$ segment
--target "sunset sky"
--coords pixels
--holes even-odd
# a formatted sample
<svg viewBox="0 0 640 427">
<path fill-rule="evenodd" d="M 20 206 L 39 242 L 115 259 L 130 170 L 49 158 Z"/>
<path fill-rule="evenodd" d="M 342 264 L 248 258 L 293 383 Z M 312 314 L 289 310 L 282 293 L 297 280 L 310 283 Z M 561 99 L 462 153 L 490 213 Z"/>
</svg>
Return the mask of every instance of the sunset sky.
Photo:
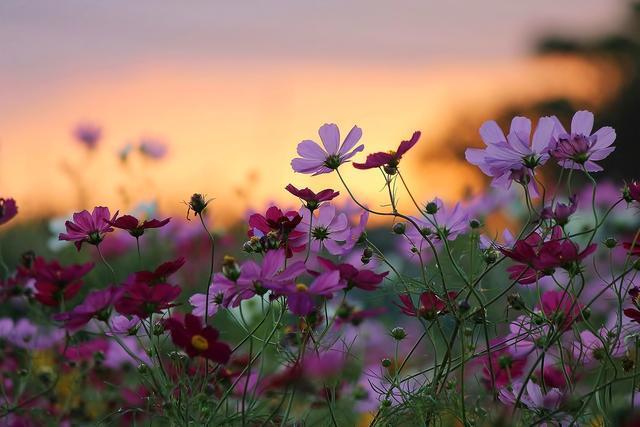
<svg viewBox="0 0 640 427">
<path fill-rule="evenodd" d="M 458 114 L 473 115 L 479 122 L 491 118 L 504 103 L 535 99 L 552 94 L 569 96 L 588 106 L 599 102 L 608 89 L 601 66 L 566 58 L 533 59 L 529 56 L 534 39 L 547 31 L 588 36 L 620 24 L 625 10 L 625 2 L 584 0 L 520 2 L 496 0 L 478 2 L 404 1 L 253 1 L 249 2 L 101 1 L 6 1 L 0 2 L 0 196 L 15 196 L 25 217 L 67 213 L 73 209 L 104 203 L 127 210 L 126 192 L 130 201 L 157 199 L 167 212 L 183 212 L 181 201 L 197 190 L 217 198 L 216 211 L 226 220 L 270 200 L 294 202 L 282 189 L 287 184 L 340 187 L 334 176 L 315 179 L 293 174 L 289 164 L 299 140 L 316 138 L 319 125 L 335 121 L 345 133 L 354 123 L 363 128 L 366 151 L 392 148 L 417 129 L 423 130 L 422 155 L 407 164 L 407 172 L 421 198 L 434 196 L 455 197 L 467 187 L 478 188 L 481 182 L 475 170 L 438 158 L 438 144 L 452 133 Z M 169 156 L 160 162 L 133 160 L 125 166 L 117 160 L 117 149 L 144 136 L 161 138 L 169 144 Z M 102 125 L 106 136 L 97 151 L 89 154 L 70 137 L 70 128 L 86 119 Z M 377 174 L 357 173 L 350 167 L 344 172 L 367 203 L 382 203 Z"/>
</svg>

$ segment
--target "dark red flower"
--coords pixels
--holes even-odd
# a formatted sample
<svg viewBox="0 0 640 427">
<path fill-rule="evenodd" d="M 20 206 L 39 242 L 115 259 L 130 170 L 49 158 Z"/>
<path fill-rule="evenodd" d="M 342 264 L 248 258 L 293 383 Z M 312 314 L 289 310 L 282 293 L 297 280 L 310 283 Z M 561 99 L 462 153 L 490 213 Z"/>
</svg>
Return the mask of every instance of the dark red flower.
<svg viewBox="0 0 640 427">
<path fill-rule="evenodd" d="M 164 323 L 166 328 L 170 330 L 172 339 L 174 344 L 184 349 L 191 358 L 199 356 L 223 364 L 227 363 L 231 354 L 231 348 L 225 343 L 218 341 L 219 332 L 211 326 L 203 326 L 201 319 L 190 314 L 186 314 L 183 323 L 175 318 L 169 318 Z"/>
<path fill-rule="evenodd" d="M 396 151 L 382 152 L 378 152 L 370 154 L 367 157 L 365 163 L 353 163 L 353 166 L 358 169 L 370 169 L 383 166 L 385 167 L 385 171 L 390 174 L 395 174 L 400 161 L 403 155 L 417 143 L 420 137 L 421 133 L 417 131 L 413 133 L 413 134 L 410 140 L 402 141 Z"/>
<path fill-rule="evenodd" d="M 252 214 L 249 218 L 249 227 L 248 236 L 252 238 L 258 238 L 265 251 L 271 249 L 285 248 L 287 257 L 291 257 L 294 250 L 297 252 L 304 249 L 304 245 L 291 246 L 290 242 L 304 235 L 304 232 L 295 230 L 302 220 L 302 217 L 295 211 L 288 211 L 285 213 L 276 206 L 270 206 L 264 215 L 258 214 Z"/>
<path fill-rule="evenodd" d="M 623 244 L 623 248 L 627 250 L 630 256 L 640 256 L 640 241 L 636 241 L 638 242 L 624 242 Z"/>
<path fill-rule="evenodd" d="M 403 305 L 397 304 L 405 315 L 416 317 L 422 317 L 428 320 L 433 320 L 439 315 L 446 314 L 458 295 L 458 292 L 448 292 L 446 300 L 441 299 L 438 295 L 431 291 L 426 291 L 421 294 L 419 298 L 419 307 L 416 308 L 409 294 L 404 294 L 399 296 L 399 297 Z"/>
<path fill-rule="evenodd" d="M 628 292 L 631 299 L 632 305 L 633 303 L 634 308 L 628 308 L 624 310 L 624 314 L 628 317 L 635 322 L 640 323 L 640 288 L 634 286 Z"/>
<path fill-rule="evenodd" d="M 15 217 L 18 211 L 16 203 L 14 199 L 10 198 L 8 199 L 0 198 L 0 225 L 4 224 L 10 220 Z"/>
<path fill-rule="evenodd" d="M 140 220 L 130 215 L 124 215 L 114 220 L 108 220 L 107 223 L 116 228 L 127 230 L 132 236 L 137 238 L 143 235 L 146 229 L 155 228 L 160 228 L 170 222 L 170 217 L 163 220 L 152 219 L 150 220 Z"/>
<path fill-rule="evenodd" d="M 635 201 L 640 202 L 640 182 L 639 182 L 635 180 L 628 184 L 628 193 L 630 198 Z"/>
<path fill-rule="evenodd" d="M 388 271 L 378 274 L 371 270 L 365 269 L 360 270 L 348 263 L 336 264 L 329 260 L 318 256 L 318 262 L 328 271 L 338 270 L 340 273 L 340 280 L 344 282 L 346 290 L 356 287 L 360 289 L 368 291 L 375 290 L 378 286 L 388 274 Z"/>
<path fill-rule="evenodd" d="M 108 207 L 94 207 L 92 214 L 86 210 L 79 212 L 73 214 L 73 221 L 65 221 L 66 233 L 60 233 L 59 240 L 73 241 L 79 251 L 83 243 L 86 242 L 90 244 L 97 245 L 103 240 L 106 233 L 114 231 L 107 221 L 112 222 L 116 220 L 118 213 L 117 211 L 111 219 Z"/>
<path fill-rule="evenodd" d="M 110 309 L 113 304 L 117 302 L 124 292 L 124 288 L 112 286 L 108 288 L 92 292 L 87 295 L 82 303 L 77 306 L 71 311 L 54 315 L 55 320 L 65 322 L 64 327 L 71 332 L 78 330 L 88 323 L 91 319 L 95 317 L 103 321 L 107 321 L 110 314 Z"/>
<path fill-rule="evenodd" d="M 140 271 L 135 273 L 127 280 L 126 284 L 141 283 L 152 285 L 160 283 L 166 283 L 167 279 L 176 272 L 184 265 L 186 261 L 184 257 L 181 257 L 173 261 L 169 261 L 162 264 L 153 271 Z"/>
<path fill-rule="evenodd" d="M 124 294 L 115 304 L 116 311 L 121 314 L 128 315 L 135 315 L 142 319 L 146 318 L 154 313 L 158 313 L 174 306 L 173 302 L 181 292 L 181 287 L 164 283 L 157 284 L 152 286 L 145 283 L 134 283 L 126 286 Z"/>
<path fill-rule="evenodd" d="M 322 202 L 329 201 L 337 197 L 340 193 L 331 189 L 326 189 L 316 193 L 308 188 L 298 189 L 294 186 L 292 184 L 288 184 L 285 189 L 295 196 L 299 197 L 301 199 L 305 202 L 308 209 L 312 211 L 318 208 Z"/>
<path fill-rule="evenodd" d="M 41 257 L 37 257 L 33 262 L 31 268 L 19 267 L 20 274 L 35 280 L 34 286 L 36 290 L 35 297 L 38 301 L 45 305 L 52 306 L 58 306 L 62 300 L 68 301 L 78 293 L 83 283 L 81 278 L 89 272 L 94 267 L 94 263 L 78 264 L 63 267 L 55 260 L 47 263 L 45 259 Z"/>
<path fill-rule="evenodd" d="M 578 321 L 581 315 L 582 306 L 572 295 L 565 291 L 553 290 L 544 292 L 541 298 L 541 310 L 551 322 L 555 324 L 563 331 L 570 329 L 574 322 Z"/>
<path fill-rule="evenodd" d="M 492 385 L 496 388 L 504 387 L 510 384 L 513 380 L 520 378 L 523 374 L 527 361 L 526 356 L 515 354 L 508 348 L 494 350 L 489 354 L 477 359 L 477 363 L 483 366 L 483 376 L 481 380 L 487 389 L 491 390 Z M 499 340 L 494 340 L 490 343 L 493 347 L 500 342 Z"/>
</svg>

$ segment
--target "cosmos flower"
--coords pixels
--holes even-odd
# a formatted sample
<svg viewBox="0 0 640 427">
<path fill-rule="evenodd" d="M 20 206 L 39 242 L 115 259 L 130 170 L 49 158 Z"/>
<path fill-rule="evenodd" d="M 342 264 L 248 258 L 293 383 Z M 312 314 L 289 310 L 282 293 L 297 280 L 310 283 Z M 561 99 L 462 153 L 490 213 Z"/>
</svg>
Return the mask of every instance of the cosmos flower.
<svg viewBox="0 0 640 427">
<path fill-rule="evenodd" d="M 248 237 L 258 239 L 262 250 L 285 248 L 287 257 L 291 257 L 293 253 L 304 249 L 304 242 L 300 244 L 294 244 L 293 241 L 304 234 L 296 229 L 302 220 L 302 217 L 295 211 L 290 211 L 284 212 L 279 208 L 275 206 L 270 206 L 264 215 L 257 213 L 250 215 Z"/>
<path fill-rule="evenodd" d="M 64 322 L 64 327 L 72 333 L 80 329 L 95 317 L 105 322 L 109 319 L 110 309 L 113 304 L 118 301 L 124 292 L 123 288 L 111 286 L 111 287 L 104 289 L 90 292 L 85 298 L 83 302 L 70 311 L 54 315 L 54 319 L 58 321 Z"/>
<path fill-rule="evenodd" d="M 421 294 L 419 298 L 419 307 L 415 306 L 409 294 L 399 295 L 402 305 L 397 304 L 405 315 L 415 317 L 421 317 L 429 320 L 433 320 L 439 315 L 448 313 L 450 307 L 454 304 L 458 294 L 457 292 L 448 292 L 446 299 L 441 299 L 438 295 L 431 291 L 426 291 Z"/>
<path fill-rule="evenodd" d="M 4 198 L 0 198 L 0 225 L 5 224 L 14 217 L 15 217 L 18 211 L 16 203 L 14 199 L 10 198 L 6 199 Z"/>
<path fill-rule="evenodd" d="M 606 359 L 608 354 L 610 358 L 618 358 L 624 355 L 626 351 L 622 337 L 618 336 L 616 340 L 616 331 L 607 329 L 603 327 L 599 330 L 597 335 L 588 330 L 580 332 L 578 339 L 573 342 L 571 350 L 575 359 L 586 365 Z"/>
<path fill-rule="evenodd" d="M 123 294 L 115 304 L 115 307 L 118 313 L 126 315 L 135 315 L 141 319 L 145 319 L 155 313 L 159 313 L 166 309 L 175 306 L 174 301 L 181 292 L 181 287 L 165 283 L 156 284 L 152 286 L 145 283 L 134 283 L 126 286 Z"/>
<path fill-rule="evenodd" d="M 113 231 L 113 228 L 109 225 L 109 221 L 114 222 L 118 215 L 118 211 L 110 219 L 110 212 L 108 208 L 99 206 L 94 208 L 91 214 L 86 210 L 73 214 L 73 221 L 65 221 L 66 233 L 60 233 L 58 240 L 73 241 L 79 251 L 84 242 L 95 245 L 101 244 L 105 234 Z"/>
<path fill-rule="evenodd" d="M 94 263 L 78 264 L 63 267 L 55 260 L 48 262 L 43 257 L 37 257 L 29 269 L 22 267 L 20 269 L 22 274 L 35 280 L 34 287 L 36 291 L 35 298 L 44 305 L 53 306 L 58 306 L 62 300 L 68 301 L 78 293 L 83 283 L 82 277 L 94 268 Z"/>
<path fill-rule="evenodd" d="M 468 162 L 479 167 L 483 173 L 493 178 L 492 186 L 502 188 L 509 188 L 513 180 L 529 185 L 531 189 L 535 191 L 535 182 L 532 178 L 534 168 L 543 164 L 549 159 L 548 148 L 552 138 L 557 119 L 550 117 L 542 117 L 539 121 L 531 139 L 531 121 L 524 117 L 516 117 L 512 120 L 509 134 L 505 137 L 503 132 L 495 121 L 487 121 L 480 127 L 480 135 L 487 148 L 481 149 L 468 148 L 464 154 Z"/>
<path fill-rule="evenodd" d="M 175 260 L 165 262 L 160 265 L 153 271 L 140 271 L 136 272 L 128 278 L 125 283 L 127 284 L 138 283 L 145 283 L 150 285 L 154 285 L 160 283 L 166 283 L 169 277 L 173 275 L 183 267 L 186 261 L 185 257 L 180 257 Z"/>
<path fill-rule="evenodd" d="M 300 283 L 296 284 L 291 283 L 285 284 L 271 285 L 271 289 L 277 293 L 286 296 L 288 305 L 292 313 L 299 316 L 305 316 L 311 313 L 315 306 L 315 298 L 320 297 L 331 298 L 334 293 L 344 288 L 344 284 L 340 279 L 340 272 L 336 270 L 324 273 L 315 278 L 310 285 Z"/>
<path fill-rule="evenodd" d="M 167 146 L 163 141 L 157 139 L 151 138 L 142 138 L 139 144 L 139 149 L 140 153 L 147 157 L 151 159 L 157 160 L 161 159 L 165 157 L 168 151 Z"/>
<path fill-rule="evenodd" d="M 491 351 L 490 356 L 488 354 L 476 359 L 476 363 L 483 367 L 481 380 L 485 387 L 490 390 L 493 384 L 497 390 L 503 388 L 513 381 L 519 378 L 523 375 L 527 360 L 526 356 L 516 354 L 512 352 L 510 348 L 502 348 Z M 491 341 L 490 345 L 494 346 L 504 341 L 499 338 Z"/>
<path fill-rule="evenodd" d="M 573 324 L 581 318 L 582 305 L 569 293 L 565 291 L 555 290 L 543 292 L 541 299 L 541 304 L 540 308 L 544 314 L 551 322 L 559 327 L 563 331 L 569 330 Z"/>
<path fill-rule="evenodd" d="M 549 151 L 553 157 L 557 159 L 560 166 L 566 168 L 584 170 L 590 172 L 595 172 L 604 170 L 596 162 L 604 159 L 616 148 L 611 146 L 615 140 L 616 136 L 615 130 L 610 127 L 603 127 L 591 135 L 594 121 L 593 113 L 583 110 L 575 113 L 572 119 L 570 133 L 566 131 L 558 119 L 554 117 L 556 124 L 553 141 Z"/>
<path fill-rule="evenodd" d="M 311 211 L 312 211 L 318 208 L 322 202 L 330 201 L 339 195 L 340 193 L 331 189 L 326 189 L 319 192 L 317 194 L 308 188 L 298 189 L 294 186 L 292 184 L 288 184 L 285 189 L 292 194 L 298 197 L 305 202 L 305 206 Z"/>
<path fill-rule="evenodd" d="M 234 293 L 235 283 L 230 280 L 218 272 L 209 288 L 209 294 L 208 313 L 209 317 L 215 315 L 219 308 L 228 306 L 235 295 Z M 193 307 L 192 314 L 199 317 L 204 317 L 207 309 L 207 305 L 206 294 L 202 293 L 196 293 L 189 298 L 189 302 Z"/>
<path fill-rule="evenodd" d="M 340 275 L 340 280 L 346 289 L 351 289 L 355 287 L 367 291 L 374 291 L 388 274 L 388 271 L 378 274 L 371 270 L 367 269 L 359 269 L 348 263 L 335 264 L 329 259 L 318 257 L 318 262 L 328 271 L 339 271 Z"/>
<path fill-rule="evenodd" d="M 74 128 L 72 133 L 75 139 L 89 149 L 92 150 L 96 148 L 102 136 L 102 131 L 101 127 L 95 124 L 91 123 L 81 123 Z"/>
<path fill-rule="evenodd" d="M 113 227 L 128 231 L 130 235 L 137 238 L 143 235 L 146 229 L 159 228 L 170 222 L 170 217 L 163 220 L 152 219 L 150 220 L 140 220 L 130 215 L 123 215 L 112 221 L 110 220 L 106 222 Z"/>
<path fill-rule="evenodd" d="M 563 393 L 557 388 L 547 388 L 545 392 L 540 386 L 532 381 L 528 381 L 525 389 L 520 398 L 520 403 L 532 410 L 543 410 L 552 412 L 559 407 L 563 401 L 564 397 Z M 523 380 L 516 380 L 509 388 L 501 388 L 498 394 L 498 398 L 504 403 L 514 405 L 521 390 L 524 386 Z"/>
<path fill-rule="evenodd" d="M 317 175 L 331 172 L 347 161 L 357 153 L 364 149 L 364 145 L 355 146 L 362 136 L 362 130 L 356 126 L 354 126 L 341 144 L 340 141 L 340 133 L 336 124 L 325 124 L 319 128 L 318 132 L 323 145 L 324 149 L 317 143 L 311 140 L 305 140 L 298 144 L 297 151 L 301 158 L 292 159 L 291 166 L 295 172 Z"/>
<path fill-rule="evenodd" d="M 413 133 L 413 134 L 410 140 L 402 141 L 396 150 L 391 150 L 387 152 L 377 152 L 368 155 L 364 163 L 353 163 L 354 168 L 365 170 L 384 166 L 384 171 L 391 175 L 395 174 L 400 161 L 405 153 L 411 149 L 419 140 L 421 133 L 417 131 Z"/>
<path fill-rule="evenodd" d="M 444 205 L 441 199 L 436 197 L 432 202 L 438 210 L 433 215 L 433 220 L 438 229 L 438 233 L 436 237 L 440 239 L 445 238 L 452 241 L 456 239 L 459 235 L 467 230 L 470 218 L 459 202 L 452 209 Z"/>
<path fill-rule="evenodd" d="M 348 220 L 344 213 L 337 214 L 335 206 L 328 204 L 324 204 L 318 210 L 317 216 L 305 209 L 302 213 L 303 218 L 298 229 L 302 234 L 296 241 L 297 245 L 302 245 L 309 241 L 309 232 L 311 235 L 311 250 L 318 254 L 322 247 L 326 248 L 331 254 L 336 255 L 342 254 L 344 250 L 342 246 L 350 237 L 350 230 Z"/>
<path fill-rule="evenodd" d="M 175 345 L 184 349 L 190 358 L 201 357 L 223 364 L 227 363 L 231 354 L 231 348 L 225 343 L 218 341 L 219 335 L 219 331 L 210 326 L 203 326 L 201 319 L 191 314 L 186 314 L 183 323 L 175 318 L 169 318 L 164 323 L 166 328 L 170 330 L 172 339 Z"/>
<path fill-rule="evenodd" d="M 571 197 L 570 196 L 568 204 L 560 203 L 556 203 L 555 208 L 545 207 L 542 211 L 540 216 L 544 219 L 553 219 L 557 225 L 563 226 L 567 224 L 570 216 L 576 212 L 577 208 L 576 196 L 575 195 Z"/>
</svg>

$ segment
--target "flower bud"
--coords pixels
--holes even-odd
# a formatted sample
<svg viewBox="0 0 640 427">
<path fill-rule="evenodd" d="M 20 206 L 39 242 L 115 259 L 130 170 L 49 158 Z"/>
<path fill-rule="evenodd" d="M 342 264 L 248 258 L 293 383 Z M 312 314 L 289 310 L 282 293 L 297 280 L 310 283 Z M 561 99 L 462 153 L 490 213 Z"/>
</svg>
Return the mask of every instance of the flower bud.
<svg viewBox="0 0 640 427">
<path fill-rule="evenodd" d="M 163 334 L 165 330 L 165 329 L 162 323 L 160 322 L 155 322 L 155 324 L 153 326 L 153 333 L 155 336 L 159 336 Z"/>
<path fill-rule="evenodd" d="M 582 317 L 585 321 L 589 320 L 590 317 L 592 312 L 590 307 L 585 307 L 582 311 L 581 313 Z"/>
<path fill-rule="evenodd" d="M 196 216 L 200 215 L 206 208 L 209 202 L 206 200 L 204 195 L 199 193 L 194 193 L 191 197 L 188 204 L 189 210 L 192 210 Z"/>
<path fill-rule="evenodd" d="M 392 229 L 394 233 L 400 235 L 404 234 L 406 230 L 406 226 L 405 223 L 401 222 L 399 222 L 394 224 Z"/>
<path fill-rule="evenodd" d="M 407 334 L 404 328 L 400 327 L 396 327 L 391 330 L 391 336 L 395 339 L 399 341 L 404 339 L 405 337 L 406 339 Z"/>
<path fill-rule="evenodd" d="M 142 363 L 138 365 L 137 370 L 140 374 L 144 375 L 149 372 L 148 371 L 149 369 L 147 365 L 143 363 Z"/>
<path fill-rule="evenodd" d="M 368 246 L 364 248 L 363 253 L 363 257 L 371 258 L 373 255 L 373 251 L 371 247 Z"/>
<path fill-rule="evenodd" d="M 392 364 L 391 360 L 388 358 L 383 358 L 381 362 L 382 366 L 386 368 L 389 368 Z"/>
<path fill-rule="evenodd" d="M 493 249 L 488 249 L 483 252 L 483 258 L 486 264 L 492 264 L 496 262 L 498 257 L 498 253 Z"/>
<path fill-rule="evenodd" d="M 517 293 L 512 293 L 506 297 L 510 307 L 515 310 L 521 310 L 525 308 L 526 307 L 525 303 L 520 294 L 516 292 Z"/>
<path fill-rule="evenodd" d="M 610 249 L 614 248 L 617 246 L 618 242 L 614 237 L 607 237 L 603 242 L 606 247 Z"/>
<path fill-rule="evenodd" d="M 479 220 L 475 219 L 471 219 L 469 223 L 470 228 L 475 229 L 480 228 L 481 224 Z"/>
<path fill-rule="evenodd" d="M 464 313 L 468 312 L 471 307 L 468 301 L 466 300 L 462 300 L 458 302 L 458 308 L 460 312 L 460 313 L 464 314 Z"/>
<path fill-rule="evenodd" d="M 225 255 L 223 259 L 222 268 L 222 272 L 225 277 L 232 281 L 236 281 L 240 275 L 240 269 L 234 257 Z"/>
<path fill-rule="evenodd" d="M 433 201 L 426 204 L 425 209 L 426 213 L 432 215 L 437 213 L 438 209 L 438 205 L 434 202 Z"/>
</svg>

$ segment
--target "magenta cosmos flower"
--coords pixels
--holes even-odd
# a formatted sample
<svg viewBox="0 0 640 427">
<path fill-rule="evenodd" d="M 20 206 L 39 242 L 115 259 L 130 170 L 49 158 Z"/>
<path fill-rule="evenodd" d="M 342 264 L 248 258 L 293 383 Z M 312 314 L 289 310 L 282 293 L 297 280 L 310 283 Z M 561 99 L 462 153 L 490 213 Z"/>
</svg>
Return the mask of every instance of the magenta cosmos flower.
<svg viewBox="0 0 640 427">
<path fill-rule="evenodd" d="M 348 263 L 336 264 L 329 260 L 318 256 L 318 262 L 328 271 L 339 271 L 340 275 L 340 279 L 346 289 L 351 289 L 355 287 L 367 291 L 371 291 L 377 289 L 378 286 L 388 274 L 388 271 L 378 274 L 371 270 L 367 269 L 359 269 Z"/>
<path fill-rule="evenodd" d="M 531 139 L 531 133 L 532 125 L 530 119 L 523 117 L 516 117 L 512 120 L 509 134 L 505 137 L 503 132 L 495 121 L 487 121 L 480 127 L 480 135 L 487 148 L 481 149 L 468 148 L 464 154 L 468 162 L 477 166 L 488 176 L 493 177 L 492 186 L 496 187 L 509 188 L 513 180 L 525 184 L 529 183 L 532 190 L 535 191 L 535 183 L 532 177 L 534 168 L 545 163 L 549 159 L 548 149 L 553 137 L 553 133 L 557 119 L 550 117 L 541 117 Z"/>
<path fill-rule="evenodd" d="M 442 300 L 438 295 L 431 291 L 426 291 L 421 294 L 419 298 L 419 307 L 415 306 L 409 294 L 399 295 L 402 305 L 397 304 L 405 315 L 415 317 L 421 317 L 428 320 L 433 320 L 439 315 L 449 313 L 449 308 L 454 306 L 458 293 L 452 291 L 447 293 L 446 297 Z"/>
<path fill-rule="evenodd" d="M 365 170 L 384 166 L 385 172 L 391 175 L 395 174 L 400 161 L 403 155 L 413 147 L 419 140 L 421 133 L 417 131 L 413 133 L 413 134 L 410 140 L 402 141 L 399 145 L 397 150 L 391 150 L 387 152 L 377 152 L 368 155 L 364 163 L 353 163 L 354 168 Z"/>
<path fill-rule="evenodd" d="M 324 247 L 333 255 L 339 255 L 343 253 L 343 244 L 349 240 L 351 232 L 347 218 L 344 213 L 337 214 L 335 206 L 328 204 L 323 204 L 318 211 L 318 215 L 314 215 L 311 211 L 305 210 L 301 213 L 303 218 L 298 228 L 303 234 L 295 241 L 299 245 L 305 245 L 309 240 L 309 232 L 311 235 L 311 250 L 317 253 Z"/>
<path fill-rule="evenodd" d="M 305 206 L 311 211 L 312 211 L 318 208 L 322 202 L 330 201 L 339 195 L 340 193 L 331 189 L 326 189 L 316 193 L 308 188 L 298 189 L 290 183 L 284 188 L 293 195 L 298 197 L 305 202 Z"/>
<path fill-rule="evenodd" d="M 16 203 L 14 199 L 10 198 L 8 199 L 0 198 L 0 225 L 4 224 L 10 220 L 15 217 L 18 211 Z"/>
<path fill-rule="evenodd" d="M 181 287 L 165 283 L 161 283 L 153 285 L 149 285 L 145 283 L 135 283 L 125 286 L 125 291 L 119 300 L 115 303 L 115 307 L 118 313 L 125 315 L 134 315 L 142 319 L 149 317 L 154 313 L 160 313 L 161 311 L 175 306 L 174 301 L 181 292 Z"/>
<path fill-rule="evenodd" d="M 73 135 L 76 140 L 84 145 L 89 149 L 95 149 L 97 146 L 102 136 L 102 131 L 101 127 L 95 124 L 91 123 L 81 123 L 75 127 L 73 131 Z"/>
<path fill-rule="evenodd" d="M 111 219 L 109 208 L 100 206 L 94 208 L 91 214 L 86 210 L 73 214 L 73 221 L 66 221 L 65 225 L 67 233 L 60 233 L 59 240 L 73 241 L 79 251 L 84 242 L 95 245 L 101 244 L 105 234 L 114 230 L 108 223 L 113 222 L 117 219 L 118 212 L 117 211 Z"/>
<path fill-rule="evenodd" d="M 570 133 L 565 130 L 559 120 L 555 117 L 556 125 L 553 142 L 550 147 L 550 154 L 557 159 L 559 164 L 564 168 L 585 170 L 589 172 L 596 172 L 604 170 L 596 162 L 607 157 L 616 148 L 611 146 L 615 140 L 616 136 L 615 130 L 610 127 L 603 127 L 591 135 L 594 121 L 593 113 L 583 110 L 575 113 L 572 119 Z"/>
<path fill-rule="evenodd" d="M 32 267 L 28 270 L 21 267 L 21 273 L 35 280 L 34 286 L 36 290 L 35 297 L 40 303 L 50 306 L 58 306 L 61 301 L 68 301 L 78 293 L 83 283 L 82 278 L 94 267 L 94 263 L 76 264 L 63 267 L 55 260 L 48 262 L 43 257 L 37 257 L 34 261 Z"/>
<path fill-rule="evenodd" d="M 322 142 L 324 149 L 317 143 L 311 140 L 304 140 L 298 144 L 297 151 L 301 157 L 292 160 L 291 165 L 295 172 L 317 175 L 331 172 L 350 159 L 357 153 L 364 149 L 364 145 L 355 146 L 362 136 L 362 130 L 355 125 L 345 138 L 341 145 L 340 140 L 340 133 L 336 124 L 325 124 L 319 128 L 318 133 Z"/>
<path fill-rule="evenodd" d="M 137 238 L 143 235 L 146 229 L 155 228 L 160 228 L 170 222 L 170 217 L 163 220 L 152 219 L 150 220 L 140 220 L 130 215 L 124 215 L 113 220 L 106 221 L 108 224 L 114 227 L 128 231 L 131 236 Z"/>
<path fill-rule="evenodd" d="M 94 291 L 88 294 L 83 302 L 70 311 L 54 315 L 55 320 L 64 322 L 64 327 L 71 332 L 75 332 L 84 326 L 94 317 L 107 322 L 109 318 L 111 306 L 120 299 L 125 289 L 112 286 L 102 290 Z"/>
<path fill-rule="evenodd" d="M 319 275 L 310 285 L 299 283 L 297 284 L 289 283 L 285 285 L 272 285 L 271 289 L 277 293 L 286 296 L 288 305 L 292 313 L 299 316 L 305 316 L 311 313 L 315 305 L 315 298 L 320 297 L 331 298 L 334 293 L 344 288 L 346 284 L 340 278 L 340 272 L 337 270 L 328 272 Z"/>
</svg>

